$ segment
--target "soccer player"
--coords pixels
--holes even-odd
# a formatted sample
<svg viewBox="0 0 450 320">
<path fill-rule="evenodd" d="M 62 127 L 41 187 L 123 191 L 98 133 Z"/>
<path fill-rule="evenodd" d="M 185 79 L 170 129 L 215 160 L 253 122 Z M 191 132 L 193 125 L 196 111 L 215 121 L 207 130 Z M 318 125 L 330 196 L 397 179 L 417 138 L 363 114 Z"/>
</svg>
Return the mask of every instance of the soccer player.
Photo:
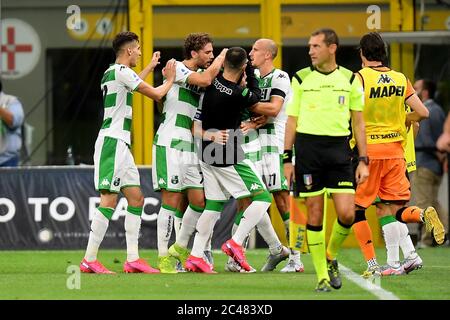
<svg viewBox="0 0 450 320">
<path fill-rule="evenodd" d="M 97 209 L 92 221 L 90 234 L 85 256 L 80 265 L 80 271 L 88 273 L 102 273 L 109 274 L 114 273 L 102 265 L 97 259 L 97 252 L 107 230 L 109 222 L 117 205 L 118 193 L 122 191 L 128 202 L 127 213 L 125 220 L 125 228 L 127 248 L 127 259 L 124 265 L 124 271 L 128 273 L 140 272 L 147 273 L 155 273 L 160 272 L 153 268 L 143 259 L 139 259 L 138 248 L 138 238 L 144 201 L 140 186 L 140 177 L 131 152 L 130 134 L 132 119 L 132 102 L 133 92 L 137 91 L 156 101 L 160 101 L 166 94 L 173 84 L 175 77 L 175 60 L 169 60 L 164 70 L 166 82 L 157 88 L 151 86 L 142 80 L 151 72 L 158 63 L 159 57 L 159 52 L 154 53 L 151 63 L 138 75 L 130 68 L 135 67 L 141 53 L 138 36 L 132 32 L 121 32 L 114 37 L 113 44 L 113 49 L 116 55 L 116 61 L 105 71 L 101 84 L 101 89 L 103 93 L 104 115 L 104 120 L 95 144 L 94 161 L 94 177 L 95 187 L 100 193 L 100 205 Z"/>
<path fill-rule="evenodd" d="M 250 53 L 252 64 L 256 69 L 260 88 L 262 92 L 261 102 L 251 110 L 255 112 L 269 117 L 267 123 L 259 129 L 259 137 L 262 153 L 263 178 L 269 191 L 273 194 L 276 205 L 284 223 L 287 238 L 289 242 L 289 218 L 290 216 L 288 186 L 287 181 L 284 174 L 282 157 L 284 149 L 284 143 L 285 127 L 287 118 L 286 111 L 286 106 L 292 95 L 288 73 L 274 67 L 273 60 L 277 57 L 278 49 L 276 43 L 270 39 L 259 39 L 254 44 Z M 280 272 L 303 272 L 304 268 L 300 258 L 300 252 L 291 249 L 288 263 Z M 277 256 L 271 253 L 265 266 L 263 267 L 263 271 L 270 271 L 274 269 L 278 261 Z M 261 226 L 257 225 L 258 229 L 261 233 Z"/>
<path fill-rule="evenodd" d="M 186 262 L 186 269 L 197 272 L 214 273 L 213 269 L 202 259 L 202 253 L 206 242 L 212 233 L 214 225 L 218 219 L 226 201 L 231 196 L 236 199 L 245 198 L 251 198 L 252 202 L 245 211 L 242 219 L 234 235 L 222 245 L 222 250 L 231 257 L 246 271 L 250 272 L 251 268 L 246 259 L 242 245 L 245 238 L 261 219 L 270 205 L 271 198 L 252 162 L 245 158 L 241 147 L 242 139 L 239 128 L 241 124 L 242 110 L 251 107 L 260 100 L 260 92 L 253 68 L 247 60 L 247 55 L 244 49 L 235 46 L 227 51 L 223 71 L 206 90 L 203 98 L 201 119 L 202 123 L 202 129 L 208 132 L 226 130 L 231 134 L 224 144 L 208 140 L 202 140 L 201 166 L 204 178 L 206 202 L 206 207 L 197 224 L 197 229 L 191 254 Z M 247 77 L 247 88 L 238 85 L 244 69 Z"/>
<path fill-rule="evenodd" d="M 330 29 L 321 29 L 312 33 L 309 42 L 309 53 L 313 66 L 297 71 L 292 80 L 293 97 L 287 108 L 288 119 L 286 125 L 285 152 L 288 156 L 284 170 L 289 183 L 293 173 L 293 167 L 289 160 L 294 142 L 296 154 L 295 175 L 296 184 L 301 197 L 306 197 L 306 204 L 308 212 L 307 233 L 308 243 L 318 280 L 316 291 L 321 292 L 331 291 L 330 286 L 338 290 L 341 286 L 341 282 L 336 255 L 343 242 L 347 237 L 354 219 L 354 182 L 360 184 L 368 178 L 365 131 L 365 127 L 362 112 L 364 106 L 362 86 L 360 82 L 351 71 L 336 64 L 335 56 L 339 41 L 336 33 Z M 325 245 L 325 234 L 323 230 L 324 197 L 327 192 L 332 195 L 338 218 L 333 225 L 331 237 L 327 249 Z M 359 164 L 354 174 L 351 163 L 351 152 L 349 142 L 349 119 L 353 122 L 354 132 L 359 153 Z"/>
<path fill-rule="evenodd" d="M 255 42 L 249 55 L 253 65 L 256 69 L 259 86 L 262 91 L 262 101 L 252 108 L 253 112 L 264 115 L 268 117 L 266 124 L 259 129 L 257 135 L 261 151 L 261 162 L 264 181 L 268 189 L 273 195 L 278 209 L 284 222 L 287 237 L 289 240 L 289 199 L 287 182 L 283 172 L 282 157 L 284 146 L 285 125 L 287 117 L 285 111 L 286 105 L 290 98 L 291 92 L 289 77 L 284 71 L 275 68 L 273 62 L 277 55 L 278 47 L 272 39 L 260 39 Z M 259 232 L 268 244 L 270 252 L 266 264 L 262 267 L 262 271 L 273 271 L 279 262 L 287 258 L 286 253 L 277 236 L 272 233 L 273 228 L 264 219 L 256 226 Z M 280 272 L 303 272 L 304 268 L 300 260 L 300 252 L 291 249 L 288 263 Z M 237 224 L 243 211 L 240 211 L 236 219 Z"/>
<path fill-rule="evenodd" d="M 370 205 L 379 196 L 380 202 L 376 204 L 378 217 L 383 231 L 387 252 L 387 264 L 381 268 L 381 275 L 398 275 L 422 267 L 422 260 L 416 253 L 405 224 L 409 222 L 425 223 L 428 231 L 432 231 L 437 243 L 442 244 L 444 240 L 444 229 L 434 208 L 430 207 L 423 209 L 413 206 L 407 207 L 406 203 L 410 200 L 410 184 L 406 174 L 406 167 L 404 147 L 406 142 L 407 124 L 419 121 L 428 117 L 429 113 L 427 109 L 420 100 L 406 76 L 387 67 L 383 63 L 386 59 L 385 45 L 379 33 L 370 33 L 363 36 L 360 41 L 360 52 L 363 68 L 358 73 L 364 85 L 365 102 L 364 117 L 366 124 L 367 150 L 370 173 L 368 180 L 357 187 L 355 201 L 358 210 L 362 211 Z M 405 259 L 404 263 L 400 264 L 399 253 L 401 246 Z M 414 111 L 406 113 L 405 108 L 405 103 Z"/>
<path fill-rule="evenodd" d="M 192 122 L 198 106 L 202 88 L 207 87 L 218 73 L 222 65 L 226 49 L 212 62 L 214 57 L 211 37 L 205 33 L 192 33 L 187 36 L 184 43 L 184 54 L 185 58 L 182 62 L 176 61 L 176 75 L 174 84 L 164 100 L 163 115 L 163 120 L 158 129 L 154 139 L 153 150 L 152 177 L 154 190 L 162 192 L 162 204 L 158 214 L 157 225 L 158 249 L 158 267 L 162 273 L 176 273 L 175 265 L 172 261 L 168 251 L 168 245 L 172 230 L 176 213 L 183 196 L 183 192 L 187 189 L 187 196 L 189 204 L 183 216 L 182 222 L 187 232 L 180 231 L 181 242 L 188 241 L 204 208 L 204 198 L 202 178 L 197 155 L 194 149 L 193 137 L 191 132 Z M 207 69 L 202 72 L 196 72 L 200 69 Z"/>
</svg>

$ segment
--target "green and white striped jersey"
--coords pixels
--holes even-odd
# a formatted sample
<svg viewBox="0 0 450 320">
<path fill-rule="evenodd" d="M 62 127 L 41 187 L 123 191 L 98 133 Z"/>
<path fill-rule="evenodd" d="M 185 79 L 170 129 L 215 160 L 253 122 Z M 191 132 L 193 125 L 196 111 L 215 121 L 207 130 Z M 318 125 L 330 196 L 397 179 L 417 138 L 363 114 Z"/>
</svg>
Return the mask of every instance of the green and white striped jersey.
<svg viewBox="0 0 450 320">
<path fill-rule="evenodd" d="M 131 136 L 130 134 L 132 122 L 132 100 L 133 92 L 143 80 L 131 69 L 125 65 L 117 64 L 112 64 L 105 72 L 101 81 L 101 89 L 103 93 L 104 116 L 102 126 L 99 132 L 99 136 L 106 136 L 122 140 L 129 145 L 131 144 Z"/>
<path fill-rule="evenodd" d="M 270 102 L 272 96 L 278 96 L 284 99 L 283 105 L 280 111 L 276 117 L 269 117 L 267 124 L 259 129 L 259 138 L 261 146 L 262 154 L 274 152 L 277 153 L 283 153 L 284 147 L 285 126 L 287 121 L 286 106 L 291 97 L 292 94 L 289 77 L 287 73 L 279 69 L 273 69 L 270 73 L 263 77 L 260 77 L 259 69 L 254 71 L 258 79 L 262 97 L 261 102 Z"/>
<path fill-rule="evenodd" d="M 165 98 L 163 110 L 162 121 L 158 129 L 154 140 L 154 144 L 173 148 L 184 151 L 194 151 L 193 137 L 191 130 L 192 122 L 199 106 L 200 97 L 202 89 L 197 86 L 188 84 L 187 80 L 189 76 L 193 71 L 189 70 L 182 62 L 176 61 L 176 75 L 174 83 Z"/>
</svg>

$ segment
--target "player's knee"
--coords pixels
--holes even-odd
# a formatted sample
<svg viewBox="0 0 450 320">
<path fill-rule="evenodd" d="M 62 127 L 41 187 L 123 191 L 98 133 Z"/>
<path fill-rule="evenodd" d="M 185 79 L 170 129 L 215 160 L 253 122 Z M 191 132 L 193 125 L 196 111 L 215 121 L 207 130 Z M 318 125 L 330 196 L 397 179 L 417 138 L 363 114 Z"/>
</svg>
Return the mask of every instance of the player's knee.
<svg viewBox="0 0 450 320">
<path fill-rule="evenodd" d="M 339 215 L 339 220 L 342 224 L 350 226 L 352 225 L 355 219 L 355 215 L 354 211 L 350 211 Z"/>
<path fill-rule="evenodd" d="M 289 205 L 289 196 L 286 191 L 280 191 L 282 192 L 277 192 L 273 194 L 277 207 L 280 213 L 288 212 L 290 210 Z"/>
<path fill-rule="evenodd" d="M 143 207 L 144 205 L 144 197 L 141 192 L 141 194 L 135 196 L 127 199 L 128 205 L 134 207 Z"/>
<path fill-rule="evenodd" d="M 362 221 L 366 221 L 365 209 L 358 209 L 356 210 L 355 211 L 355 216 L 354 221 L 353 223 L 355 224 Z"/>
<path fill-rule="evenodd" d="M 265 190 L 256 194 L 252 194 L 251 199 L 253 201 L 259 201 L 271 203 L 272 202 L 272 198 L 270 194 L 267 190 Z"/>
<path fill-rule="evenodd" d="M 192 200 L 188 203 L 191 205 L 195 207 L 196 208 L 201 209 L 199 208 L 204 209 L 206 204 L 204 198 L 201 198 L 197 199 L 190 199 Z"/>
<path fill-rule="evenodd" d="M 171 192 L 163 190 L 162 193 L 162 204 L 164 204 L 173 208 L 178 208 L 179 203 L 182 201 L 182 194 L 177 192 Z"/>
</svg>

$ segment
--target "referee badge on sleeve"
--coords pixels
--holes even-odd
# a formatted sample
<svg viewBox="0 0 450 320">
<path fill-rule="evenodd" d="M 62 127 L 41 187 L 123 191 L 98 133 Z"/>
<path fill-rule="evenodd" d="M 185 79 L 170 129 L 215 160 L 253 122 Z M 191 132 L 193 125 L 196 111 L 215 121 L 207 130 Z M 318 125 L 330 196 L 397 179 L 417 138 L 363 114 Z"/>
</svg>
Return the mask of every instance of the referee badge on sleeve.
<svg viewBox="0 0 450 320">
<path fill-rule="evenodd" d="M 303 181 L 306 188 L 306 189 L 310 190 L 312 187 L 312 175 L 310 174 L 304 174 L 303 177 Z"/>
<path fill-rule="evenodd" d="M 338 101 L 340 105 L 344 105 L 345 103 L 345 96 L 339 96 L 339 101 Z"/>
</svg>

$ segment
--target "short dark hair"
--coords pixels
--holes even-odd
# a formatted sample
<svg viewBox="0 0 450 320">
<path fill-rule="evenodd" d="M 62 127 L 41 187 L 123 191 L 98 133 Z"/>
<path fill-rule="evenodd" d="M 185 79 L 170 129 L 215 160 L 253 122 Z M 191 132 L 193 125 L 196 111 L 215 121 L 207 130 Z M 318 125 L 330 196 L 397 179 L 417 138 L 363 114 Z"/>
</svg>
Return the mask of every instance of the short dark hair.
<svg viewBox="0 0 450 320">
<path fill-rule="evenodd" d="M 428 95 L 430 99 L 434 99 L 435 97 L 437 87 L 435 82 L 429 79 L 423 79 L 423 81 L 422 90 L 426 90 L 428 91 Z"/>
<path fill-rule="evenodd" d="M 116 57 L 124 45 L 130 42 L 135 41 L 139 42 L 139 37 L 134 32 L 128 31 L 123 31 L 125 32 L 121 32 L 116 35 L 113 41 L 113 49 L 116 55 Z"/>
<path fill-rule="evenodd" d="M 387 56 L 386 47 L 384 42 L 379 33 L 375 32 L 370 33 L 366 34 L 360 39 L 360 43 L 359 48 L 361 51 L 363 56 L 369 61 L 379 61 L 383 63 L 387 61 Z"/>
<path fill-rule="evenodd" d="M 208 33 L 191 33 L 186 37 L 184 42 L 183 53 L 185 58 L 188 59 L 192 58 L 191 51 L 198 51 L 200 50 L 206 45 L 213 42 L 212 39 Z"/>
<path fill-rule="evenodd" d="M 247 58 L 247 54 L 246 50 L 240 47 L 233 47 L 229 48 L 226 54 L 224 63 L 225 67 L 235 70 L 239 70 L 246 62 Z"/>
<path fill-rule="evenodd" d="M 339 39 L 336 32 L 333 29 L 329 28 L 322 28 L 315 31 L 310 35 L 312 36 L 316 36 L 322 34 L 324 35 L 324 42 L 329 46 L 332 44 L 337 44 L 335 45 L 339 46 Z"/>
</svg>

